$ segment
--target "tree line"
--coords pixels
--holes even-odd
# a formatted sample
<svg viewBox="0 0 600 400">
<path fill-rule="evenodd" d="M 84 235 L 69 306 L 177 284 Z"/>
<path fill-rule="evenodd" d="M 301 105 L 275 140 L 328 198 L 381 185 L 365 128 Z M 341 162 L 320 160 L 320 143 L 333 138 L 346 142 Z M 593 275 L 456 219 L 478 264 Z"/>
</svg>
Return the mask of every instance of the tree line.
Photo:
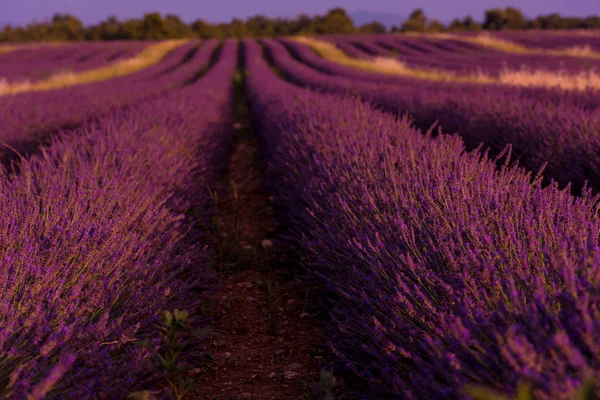
<svg viewBox="0 0 600 400">
<path fill-rule="evenodd" d="M 231 38 L 273 36 L 338 34 L 361 33 L 387 33 L 388 29 L 382 24 L 375 21 L 357 27 L 343 8 L 333 8 L 323 15 L 311 16 L 302 14 L 294 18 L 270 18 L 260 15 L 250 17 L 245 20 L 235 18 L 226 23 L 210 23 L 200 19 L 186 25 L 178 15 L 168 14 L 163 16 L 159 13 L 147 13 L 140 19 L 129 19 L 121 21 L 115 17 L 110 17 L 96 25 L 86 26 L 77 18 L 69 14 L 56 14 L 50 21 L 34 22 L 25 26 L 5 26 L 0 32 L 0 41 L 5 42 L 28 41 L 58 41 L 107 40 L 157 40 L 173 38 Z M 563 17 L 558 14 L 550 14 L 527 19 L 519 9 L 511 7 L 486 10 L 483 22 L 477 22 L 470 16 L 460 19 L 456 19 L 446 25 L 435 19 L 428 19 L 422 9 L 417 9 L 412 12 L 407 20 L 391 28 L 390 32 L 447 32 L 495 30 L 546 29 L 600 29 L 600 16 L 590 16 L 585 18 L 573 17 Z"/>
</svg>

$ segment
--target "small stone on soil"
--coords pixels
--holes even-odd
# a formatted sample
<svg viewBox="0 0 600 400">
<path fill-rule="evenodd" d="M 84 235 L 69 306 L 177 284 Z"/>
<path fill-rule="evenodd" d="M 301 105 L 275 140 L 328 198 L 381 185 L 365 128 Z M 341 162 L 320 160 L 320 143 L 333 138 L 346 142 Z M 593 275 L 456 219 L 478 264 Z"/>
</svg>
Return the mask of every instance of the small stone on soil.
<svg viewBox="0 0 600 400">
<path fill-rule="evenodd" d="M 293 363 L 293 364 L 288 365 L 287 370 L 289 371 L 293 371 L 298 369 L 301 368 L 301 365 L 297 363 Z"/>
<path fill-rule="evenodd" d="M 284 375 L 286 379 L 291 379 L 295 378 L 299 376 L 299 373 L 292 371 L 286 371 L 285 370 Z"/>
</svg>

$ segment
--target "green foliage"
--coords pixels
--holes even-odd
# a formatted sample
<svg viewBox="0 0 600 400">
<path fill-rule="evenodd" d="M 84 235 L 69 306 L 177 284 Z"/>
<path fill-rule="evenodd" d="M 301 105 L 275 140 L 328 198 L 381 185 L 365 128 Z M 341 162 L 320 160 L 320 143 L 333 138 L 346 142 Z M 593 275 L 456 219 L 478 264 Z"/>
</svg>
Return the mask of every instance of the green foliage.
<svg viewBox="0 0 600 400">
<path fill-rule="evenodd" d="M 190 27 L 192 31 L 195 36 L 202 39 L 217 38 L 221 38 L 222 34 L 216 26 L 212 24 L 206 22 L 200 19 L 198 19 L 191 24 Z"/>
<path fill-rule="evenodd" d="M 472 19 L 471 15 L 467 15 L 463 20 L 455 19 L 451 22 L 447 29 L 447 30 L 451 32 L 474 31 L 481 31 L 483 26 Z"/>
<path fill-rule="evenodd" d="M 0 42 L 37 41 L 114 40 L 139 40 L 150 39 L 157 40 L 173 38 L 216 38 L 271 37 L 279 36 L 362 33 L 382 34 L 387 32 L 386 27 L 380 23 L 375 21 L 356 28 L 344 8 L 330 9 L 325 15 L 312 17 L 305 14 L 299 15 L 295 18 L 268 18 L 263 15 L 256 15 L 244 20 L 234 18 L 230 22 L 215 24 L 198 19 L 190 24 L 184 23 L 179 16 L 168 14 L 163 17 L 157 12 L 145 14 L 142 19 L 129 19 L 122 21 L 112 16 L 96 25 L 84 27 L 80 20 L 68 14 L 57 14 L 49 21 L 32 23 L 26 26 L 11 27 L 7 26 L 0 30 Z M 590 16 L 585 18 L 571 17 L 563 17 L 556 13 L 539 16 L 532 20 L 527 20 L 520 10 L 514 7 L 498 8 L 486 10 L 483 25 L 476 22 L 469 16 L 462 19 L 455 19 L 446 27 L 436 19 L 428 20 L 423 10 L 418 8 L 411 13 L 408 20 L 392 28 L 391 32 L 415 32 L 468 31 L 517 29 L 600 29 L 600 16 Z"/>
<path fill-rule="evenodd" d="M 473 400 L 536 400 L 532 386 L 529 382 L 523 381 L 518 384 L 515 398 L 511 397 L 484 386 L 480 385 L 467 385 L 463 392 Z M 575 394 L 572 400 L 598 400 L 598 396 L 597 392 L 598 388 L 592 380 L 586 380 Z"/>
<path fill-rule="evenodd" d="M 63 15 L 59 14 L 55 14 L 50 25 L 50 35 L 59 40 L 80 40 L 84 39 L 84 27 L 81 21 L 72 15 L 66 14 Z"/>
<path fill-rule="evenodd" d="M 427 31 L 430 32 L 440 32 L 444 31 L 445 27 L 444 26 L 440 21 L 436 19 L 431 19 L 433 20 L 430 20 L 427 26 Z"/>
<path fill-rule="evenodd" d="M 382 24 L 376 21 L 374 21 L 363 25 L 358 28 L 360 33 L 371 34 L 380 34 L 387 33 L 387 31 L 386 27 Z"/>
<path fill-rule="evenodd" d="M 423 10 L 419 8 L 414 10 L 410 15 L 408 20 L 403 23 L 400 29 L 403 32 L 425 32 L 427 29 L 427 19 Z"/>
<path fill-rule="evenodd" d="M 312 390 L 307 397 L 308 400 L 334 400 L 332 391 L 336 384 L 336 379 L 333 372 L 325 369 L 320 369 L 320 382 L 313 385 Z"/>
<path fill-rule="evenodd" d="M 352 20 L 343 8 L 334 8 L 328 12 L 325 16 L 317 16 L 314 21 L 312 31 L 317 34 L 344 34 L 357 32 Z"/>
<path fill-rule="evenodd" d="M 194 382 L 186 376 L 189 369 L 180 360 L 182 354 L 191 348 L 196 340 L 210 335 L 210 330 L 204 329 L 192 333 L 189 328 L 189 312 L 176 309 L 172 312 L 166 310 L 161 313 L 161 325 L 157 326 L 160 337 L 160 343 L 157 347 L 152 341 L 139 341 L 139 345 L 145 348 L 151 353 L 150 364 L 152 371 L 158 376 L 164 378 L 171 388 L 174 398 L 178 400 L 182 399 L 184 395 L 193 389 Z M 134 400 L 151 400 L 154 396 L 148 391 L 142 391 L 129 394 L 128 398 Z"/>
<path fill-rule="evenodd" d="M 513 7 L 508 7 L 503 10 L 498 8 L 486 10 L 485 15 L 485 19 L 483 25 L 484 29 L 491 30 L 522 29 L 526 29 L 529 25 L 527 20 L 520 10 Z"/>
</svg>

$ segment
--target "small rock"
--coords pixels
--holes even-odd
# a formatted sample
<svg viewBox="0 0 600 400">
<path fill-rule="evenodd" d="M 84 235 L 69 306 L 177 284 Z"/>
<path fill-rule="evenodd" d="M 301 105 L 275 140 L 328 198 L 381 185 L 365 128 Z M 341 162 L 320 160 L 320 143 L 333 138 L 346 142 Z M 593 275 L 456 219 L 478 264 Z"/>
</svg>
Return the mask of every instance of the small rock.
<svg viewBox="0 0 600 400">
<path fill-rule="evenodd" d="M 273 372 L 269 374 L 269 378 L 271 378 L 271 379 L 276 377 L 276 374 L 277 373 Z"/>
<path fill-rule="evenodd" d="M 294 299 L 291 299 L 287 300 L 287 302 L 288 306 L 290 304 L 292 304 L 296 301 Z"/>
<path fill-rule="evenodd" d="M 288 379 L 292 379 L 298 377 L 300 374 L 296 372 L 292 371 L 285 371 L 284 374 L 285 378 Z"/>
<path fill-rule="evenodd" d="M 263 241 L 262 239 L 261 246 L 265 249 L 269 249 L 273 247 L 273 243 L 272 241 L 268 239 L 264 239 Z"/>
<path fill-rule="evenodd" d="M 255 298 L 251 296 L 250 296 L 246 298 L 246 301 L 251 302 L 257 301 L 256 300 L 256 298 Z"/>
<path fill-rule="evenodd" d="M 229 381 L 230 382 L 225 382 L 224 385 L 228 386 L 233 385 L 233 382 Z"/>
<path fill-rule="evenodd" d="M 257 375 L 256 374 L 252 374 L 254 375 L 251 375 L 251 379 L 256 379 Z"/>
<path fill-rule="evenodd" d="M 255 248 L 251 245 L 244 245 L 243 248 L 244 250 L 249 251 L 253 251 L 254 249 Z"/>
<path fill-rule="evenodd" d="M 248 288 L 252 288 L 253 286 L 254 285 L 250 282 L 243 282 L 236 284 L 240 287 Z"/>
<path fill-rule="evenodd" d="M 231 357 L 231 353 L 229 352 L 225 352 L 224 355 L 225 358 L 229 358 Z"/>
<path fill-rule="evenodd" d="M 311 318 L 311 315 L 308 313 L 303 313 L 299 315 L 300 319 L 307 319 Z"/>
<path fill-rule="evenodd" d="M 289 371 L 293 371 L 297 370 L 301 368 L 301 365 L 298 363 L 294 363 L 289 365 L 288 364 L 287 370 Z"/>
</svg>

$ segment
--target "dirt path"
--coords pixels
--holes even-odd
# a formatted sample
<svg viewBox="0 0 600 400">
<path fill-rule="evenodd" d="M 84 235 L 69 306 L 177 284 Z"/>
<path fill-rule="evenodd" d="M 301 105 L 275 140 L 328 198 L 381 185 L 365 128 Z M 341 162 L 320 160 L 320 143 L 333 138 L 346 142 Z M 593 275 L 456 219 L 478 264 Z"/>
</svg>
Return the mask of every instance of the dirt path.
<svg viewBox="0 0 600 400">
<path fill-rule="evenodd" d="M 316 346 L 323 342 L 320 322 L 307 311 L 306 301 L 309 289 L 282 261 L 281 253 L 285 251 L 273 236 L 276 232 L 276 221 L 269 203 L 269 196 L 262 188 L 256 136 L 249 126 L 249 116 L 243 92 L 239 90 L 236 108 L 236 141 L 230 164 L 228 176 L 224 179 L 217 204 L 218 215 L 216 249 L 216 263 L 222 282 L 222 288 L 214 295 L 210 313 L 214 321 L 210 351 L 213 359 L 208 368 L 198 373 L 196 389 L 185 399 L 233 400 L 238 399 L 308 399 L 319 398 L 311 395 L 313 383 L 318 382 L 320 366 L 324 364 L 324 351 Z"/>
</svg>

